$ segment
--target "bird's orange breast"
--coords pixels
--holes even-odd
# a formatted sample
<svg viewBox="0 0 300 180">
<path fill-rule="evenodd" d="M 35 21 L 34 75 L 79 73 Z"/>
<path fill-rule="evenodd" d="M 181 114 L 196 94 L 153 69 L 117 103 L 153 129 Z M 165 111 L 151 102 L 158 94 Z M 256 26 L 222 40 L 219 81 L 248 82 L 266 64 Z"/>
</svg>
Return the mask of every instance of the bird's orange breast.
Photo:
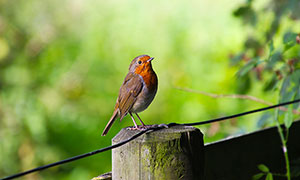
<svg viewBox="0 0 300 180">
<path fill-rule="evenodd" d="M 149 90 L 151 91 L 156 89 L 157 87 L 157 77 L 151 66 L 152 65 L 147 65 L 149 66 L 141 66 L 137 68 L 136 69 L 135 73 L 141 75 L 144 81 L 144 82 Z"/>
</svg>

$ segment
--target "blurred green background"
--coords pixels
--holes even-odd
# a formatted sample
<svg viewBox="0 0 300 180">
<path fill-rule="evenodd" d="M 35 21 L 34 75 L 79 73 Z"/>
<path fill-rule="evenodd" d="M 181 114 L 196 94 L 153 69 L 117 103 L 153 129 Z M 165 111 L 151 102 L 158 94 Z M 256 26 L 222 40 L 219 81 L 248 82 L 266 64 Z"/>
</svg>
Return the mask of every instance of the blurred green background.
<svg viewBox="0 0 300 180">
<path fill-rule="evenodd" d="M 0 0 L 0 178 L 12 174 L 50 163 L 110 145 L 112 139 L 121 128 L 133 125 L 129 116 L 120 123 L 116 121 L 107 136 L 101 138 L 101 133 L 112 114 L 119 89 L 127 72 L 131 60 L 138 55 L 147 54 L 154 57 L 153 66 L 159 78 L 159 89 L 155 99 L 148 109 L 140 114 L 146 124 L 196 122 L 266 106 L 252 101 L 225 98 L 217 99 L 176 89 L 175 87 L 185 87 L 212 93 L 223 94 L 237 93 L 236 74 L 238 68 L 229 65 L 229 55 L 242 49 L 247 33 L 242 22 L 232 16 L 232 12 L 245 1 L 222 0 L 210 1 L 199 0 L 186 1 L 180 0 L 168 1 L 148 0 L 144 1 L 136 0 L 123 1 L 117 0 L 106 1 L 88 0 Z M 23 179 L 88 179 L 111 170 L 111 152 L 107 152 L 27 176 Z M 234 120 L 199 127 L 205 135 L 205 142 L 211 142 L 232 135 L 250 132 L 260 128 L 256 121 L 261 115 L 251 115 Z M 275 103 L 277 99 L 272 92 L 265 93 L 261 91 L 262 84 L 254 84 L 247 94 Z M 261 7 L 262 2 L 256 2 L 255 6 Z M 269 21 L 267 16 L 264 20 Z"/>
</svg>

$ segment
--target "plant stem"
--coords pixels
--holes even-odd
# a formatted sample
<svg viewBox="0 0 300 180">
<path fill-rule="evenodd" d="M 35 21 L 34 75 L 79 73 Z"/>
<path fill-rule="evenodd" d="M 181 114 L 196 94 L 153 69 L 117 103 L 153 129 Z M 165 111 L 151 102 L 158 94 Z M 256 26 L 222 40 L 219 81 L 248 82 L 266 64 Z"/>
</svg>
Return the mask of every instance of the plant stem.
<svg viewBox="0 0 300 180">
<path fill-rule="evenodd" d="M 284 154 L 286 166 L 286 174 L 287 180 L 291 180 L 290 169 L 290 165 L 289 161 L 287 145 L 287 141 L 284 136 L 283 130 L 280 124 L 279 117 L 278 119 L 278 114 L 279 110 L 277 109 L 276 108 L 276 113 L 275 117 L 276 119 L 276 123 L 280 137 L 282 143 L 282 147 Z"/>
</svg>

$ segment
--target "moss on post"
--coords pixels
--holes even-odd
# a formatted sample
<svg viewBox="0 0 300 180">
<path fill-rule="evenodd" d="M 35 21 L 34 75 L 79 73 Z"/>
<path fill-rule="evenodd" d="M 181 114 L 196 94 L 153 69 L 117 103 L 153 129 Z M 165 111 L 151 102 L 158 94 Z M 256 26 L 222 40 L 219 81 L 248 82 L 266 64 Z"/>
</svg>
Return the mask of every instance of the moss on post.
<svg viewBox="0 0 300 180">
<path fill-rule="evenodd" d="M 134 179 L 139 180 L 150 179 L 148 180 L 161 179 L 169 180 L 178 179 L 185 179 L 189 180 L 196 179 L 203 179 L 203 166 L 204 162 L 203 145 L 203 136 L 199 129 L 192 127 L 187 127 L 178 126 L 158 131 L 142 135 L 142 136 L 112 151 L 112 175 L 114 180 L 129 180 Z M 114 144 L 127 139 L 140 131 L 137 130 L 133 131 L 131 130 L 123 129 L 113 138 L 112 143 Z"/>
</svg>

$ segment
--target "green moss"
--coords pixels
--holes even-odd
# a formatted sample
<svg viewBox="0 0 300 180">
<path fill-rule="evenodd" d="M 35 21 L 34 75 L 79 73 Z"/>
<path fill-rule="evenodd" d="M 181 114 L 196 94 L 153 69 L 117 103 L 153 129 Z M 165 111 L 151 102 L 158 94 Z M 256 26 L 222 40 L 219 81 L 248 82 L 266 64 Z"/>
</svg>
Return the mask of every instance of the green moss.
<svg viewBox="0 0 300 180">
<path fill-rule="evenodd" d="M 184 164 L 180 157 L 182 156 L 181 152 L 182 150 L 180 144 L 180 139 L 174 139 L 176 140 L 169 141 L 169 143 L 162 142 L 158 142 L 150 143 L 146 145 L 143 146 L 141 150 L 144 156 L 142 157 L 143 167 L 147 168 L 146 171 L 150 170 L 154 177 L 152 178 L 156 179 L 160 178 L 167 179 L 180 179 L 180 178 L 185 172 Z"/>
</svg>

